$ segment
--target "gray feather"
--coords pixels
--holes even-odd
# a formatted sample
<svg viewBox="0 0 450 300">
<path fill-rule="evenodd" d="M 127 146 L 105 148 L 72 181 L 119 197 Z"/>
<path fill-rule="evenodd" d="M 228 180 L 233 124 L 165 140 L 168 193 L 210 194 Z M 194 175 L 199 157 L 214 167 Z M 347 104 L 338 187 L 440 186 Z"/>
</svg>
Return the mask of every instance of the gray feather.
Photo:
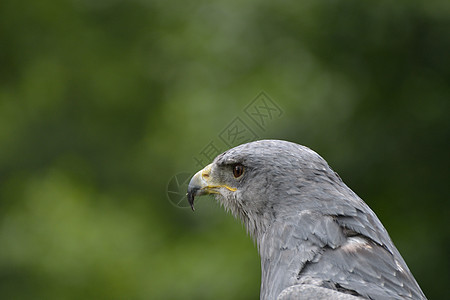
<svg viewBox="0 0 450 300">
<path fill-rule="evenodd" d="M 298 285 L 291 286 L 282 291 L 276 300 L 296 300 L 300 299 L 305 300 L 319 300 L 317 299 L 326 300 L 360 300 L 364 298 L 354 296 L 336 291 L 326 288 L 318 287 L 313 285 L 304 284 Z M 298 296 L 301 295 L 301 298 Z"/>
</svg>

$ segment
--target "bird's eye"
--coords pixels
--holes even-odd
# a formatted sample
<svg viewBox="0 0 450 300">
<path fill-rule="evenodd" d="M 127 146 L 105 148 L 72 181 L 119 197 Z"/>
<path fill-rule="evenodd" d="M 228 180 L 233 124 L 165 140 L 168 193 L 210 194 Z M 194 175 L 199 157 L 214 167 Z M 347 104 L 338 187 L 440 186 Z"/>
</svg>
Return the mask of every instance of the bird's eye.
<svg viewBox="0 0 450 300">
<path fill-rule="evenodd" d="M 235 178 L 237 178 L 241 176 L 243 174 L 244 170 L 244 166 L 240 164 L 236 164 L 235 166 L 234 164 L 233 170 L 233 174 Z"/>
</svg>

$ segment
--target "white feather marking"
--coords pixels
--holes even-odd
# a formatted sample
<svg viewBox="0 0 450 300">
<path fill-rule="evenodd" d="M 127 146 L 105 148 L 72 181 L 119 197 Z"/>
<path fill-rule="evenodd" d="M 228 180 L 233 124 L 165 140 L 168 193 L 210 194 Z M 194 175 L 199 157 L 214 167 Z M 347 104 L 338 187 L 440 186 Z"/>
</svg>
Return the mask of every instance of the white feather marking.
<svg viewBox="0 0 450 300">
<path fill-rule="evenodd" d="M 401 265 L 400 265 L 399 261 L 395 260 L 396 265 L 398 270 L 403 273 L 405 272 L 405 271 Z"/>
<path fill-rule="evenodd" d="M 368 244 L 367 240 L 364 239 L 360 237 L 349 237 L 346 242 L 341 248 L 342 249 L 346 251 L 355 251 L 359 248 L 363 248 L 370 249 L 372 248 L 372 246 Z"/>
</svg>

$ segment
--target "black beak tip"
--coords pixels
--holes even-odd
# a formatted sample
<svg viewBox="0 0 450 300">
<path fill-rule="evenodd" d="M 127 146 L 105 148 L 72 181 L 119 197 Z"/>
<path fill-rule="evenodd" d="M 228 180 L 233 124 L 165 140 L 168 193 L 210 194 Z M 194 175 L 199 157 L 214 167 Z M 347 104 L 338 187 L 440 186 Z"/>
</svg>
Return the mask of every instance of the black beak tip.
<svg viewBox="0 0 450 300">
<path fill-rule="evenodd" d="M 195 189 L 189 189 L 187 195 L 188 201 L 191 207 L 192 211 L 195 211 L 194 205 L 194 201 L 196 193 L 198 190 L 198 188 L 193 188 Z"/>
</svg>

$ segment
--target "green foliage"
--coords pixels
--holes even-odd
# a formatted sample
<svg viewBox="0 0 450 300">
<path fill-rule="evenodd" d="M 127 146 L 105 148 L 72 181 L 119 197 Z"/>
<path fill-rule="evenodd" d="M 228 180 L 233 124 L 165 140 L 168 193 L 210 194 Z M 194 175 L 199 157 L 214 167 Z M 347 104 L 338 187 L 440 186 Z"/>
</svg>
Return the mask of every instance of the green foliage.
<svg viewBox="0 0 450 300">
<path fill-rule="evenodd" d="M 199 169 L 193 158 L 211 141 L 220 141 L 219 135 L 235 117 L 243 117 L 260 138 L 286 139 L 311 147 L 325 157 L 346 183 L 373 208 L 383 222 L 429 299 L 445 298 L 449 274 L 448 182 L 450 133 L 450 95 L 449 80 L 450 20 L 448 1 L 286 1 L 282 3 L 271 1 L 110 1 L 22 1 L 2 0 L 0 7 L 0 289 L 5 299 L 252 299 L 259 297 L 259 260 L 254 244 L 240 224 L 208 198 L 200 200 L 195 213 L 171 205 L 167 197 L 167 184 L 175 174 Z M 283 109 L 282 117 L 272 120 L 263 130 L 245 118 L 244 109 L 262 89 Z"/>
</svg>

